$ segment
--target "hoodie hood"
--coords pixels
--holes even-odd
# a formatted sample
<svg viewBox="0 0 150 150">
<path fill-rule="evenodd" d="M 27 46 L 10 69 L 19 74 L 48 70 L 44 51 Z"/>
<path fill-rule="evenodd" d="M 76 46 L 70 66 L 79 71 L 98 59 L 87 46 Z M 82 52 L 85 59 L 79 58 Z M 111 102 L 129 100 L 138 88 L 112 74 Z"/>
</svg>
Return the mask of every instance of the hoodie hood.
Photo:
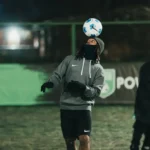
<svg viewBox="0 0 150 150">
<path fill-rule="evenodd" d="M 100 53 L 100 54 L 104 51 L 104 47 L 105 45 L 103 41 L 104 40 L 99 39 L 101 38 L 95 37 L 97 38 L 93 38 L 97 41 L 99 47 Z"/>
</svg>

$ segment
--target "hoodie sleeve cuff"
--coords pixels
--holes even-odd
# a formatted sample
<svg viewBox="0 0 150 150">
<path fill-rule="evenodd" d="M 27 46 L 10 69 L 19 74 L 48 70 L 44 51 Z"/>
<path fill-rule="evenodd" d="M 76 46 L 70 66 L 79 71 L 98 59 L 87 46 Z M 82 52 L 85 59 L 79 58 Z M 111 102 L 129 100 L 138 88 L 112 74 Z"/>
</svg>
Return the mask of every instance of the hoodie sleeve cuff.
<svg viewBox="0 0 150 150">
<path fill-rule="evenodd" d="M 87 86 L 86 87 L 84 94 L 85 97 L 93 99 L 98 95 L 99 95 L 99 90 L 96 88 L 91 87 Z"/>
</svg>

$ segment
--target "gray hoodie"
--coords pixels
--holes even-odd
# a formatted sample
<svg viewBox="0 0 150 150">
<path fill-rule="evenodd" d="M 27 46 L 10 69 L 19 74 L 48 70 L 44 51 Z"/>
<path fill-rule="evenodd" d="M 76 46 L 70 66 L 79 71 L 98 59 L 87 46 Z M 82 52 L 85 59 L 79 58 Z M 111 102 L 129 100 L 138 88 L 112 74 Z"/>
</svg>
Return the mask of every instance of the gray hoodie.
<svg viewBox="0 0 150 150">
<path fill-rule="evenodd" d="M 104 84 L 104 72 L 103 67 L 98 63 L 93 65 L 91 60 L 86 60 L 85 58 L 81 59 L 75 59 L 75 56 L 72 56 L 70 55 L 65 58 L 53 73 L 49 80 L 50 81 L 54 83 L 54 87 L 58 86 L 63 80 L 64 82 L 64 88 L 61 95 L 60 100 L 60 109 L 71 110 L 91 110 L 91 106 L 95 103 L 95 100 L 94 99 L 99 96 L 100 93 Z M 72 96 L 70 93 L 65 90 L 67 83 L 68 83 L 73 80 L 74 81 L 78 81 L 86 85 L 86 89 L 84 95 L 90 100 L 86 101 L 84 100 L 79 96 Z"/>
</svg>

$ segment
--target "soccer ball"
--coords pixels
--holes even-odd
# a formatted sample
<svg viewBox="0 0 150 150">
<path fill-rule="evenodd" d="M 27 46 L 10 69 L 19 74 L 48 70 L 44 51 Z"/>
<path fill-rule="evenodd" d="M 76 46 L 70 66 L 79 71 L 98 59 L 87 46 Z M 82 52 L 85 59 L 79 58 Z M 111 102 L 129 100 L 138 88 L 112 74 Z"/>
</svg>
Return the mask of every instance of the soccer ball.
<svg viewBox="0 0 150 150">
<path fill-rule="evenodd" d="M 90 18 L 84 22 L 83 27 L 83 31 L 86 36 L 91 37 L 96 37 L 100 35 L 102 31 L 103 27 L 102 28 L 102 24 L 98 19 L 94 18 Z"/>
</svg>

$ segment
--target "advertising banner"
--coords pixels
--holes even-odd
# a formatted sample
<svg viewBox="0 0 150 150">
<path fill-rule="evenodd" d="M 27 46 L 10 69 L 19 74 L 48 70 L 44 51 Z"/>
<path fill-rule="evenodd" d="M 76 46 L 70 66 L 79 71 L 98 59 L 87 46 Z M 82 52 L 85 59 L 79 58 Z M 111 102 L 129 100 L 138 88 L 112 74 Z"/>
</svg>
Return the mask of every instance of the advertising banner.
<svg viewBox="0 0 150 150">
<path fill-rule="evenodd" d="M 40 86 L 47 80 L 58 65 L 59 64 L 1 64 L 0 67 L 0 105 L 4 106 L 5 105 L 25 105 L 46 104 L 50 104 L 59 103 L 59 99 L 61 91 L 61 86 L 57 89 L 51 90 L 47 90 L 44 95 L 40 90 Z M 138 76 L 140 67 L 144 63 L 113 63 L 109 64 L 105 63 L 107 64 L 102 64 L 105 69 L 105 84 L 99 98 L 96 99 L 96 104 L 102 104 L 100 103 L 109 104 L 130 104 L 134 103 L 136 90 L 138 86 Z"/>
</svg>

